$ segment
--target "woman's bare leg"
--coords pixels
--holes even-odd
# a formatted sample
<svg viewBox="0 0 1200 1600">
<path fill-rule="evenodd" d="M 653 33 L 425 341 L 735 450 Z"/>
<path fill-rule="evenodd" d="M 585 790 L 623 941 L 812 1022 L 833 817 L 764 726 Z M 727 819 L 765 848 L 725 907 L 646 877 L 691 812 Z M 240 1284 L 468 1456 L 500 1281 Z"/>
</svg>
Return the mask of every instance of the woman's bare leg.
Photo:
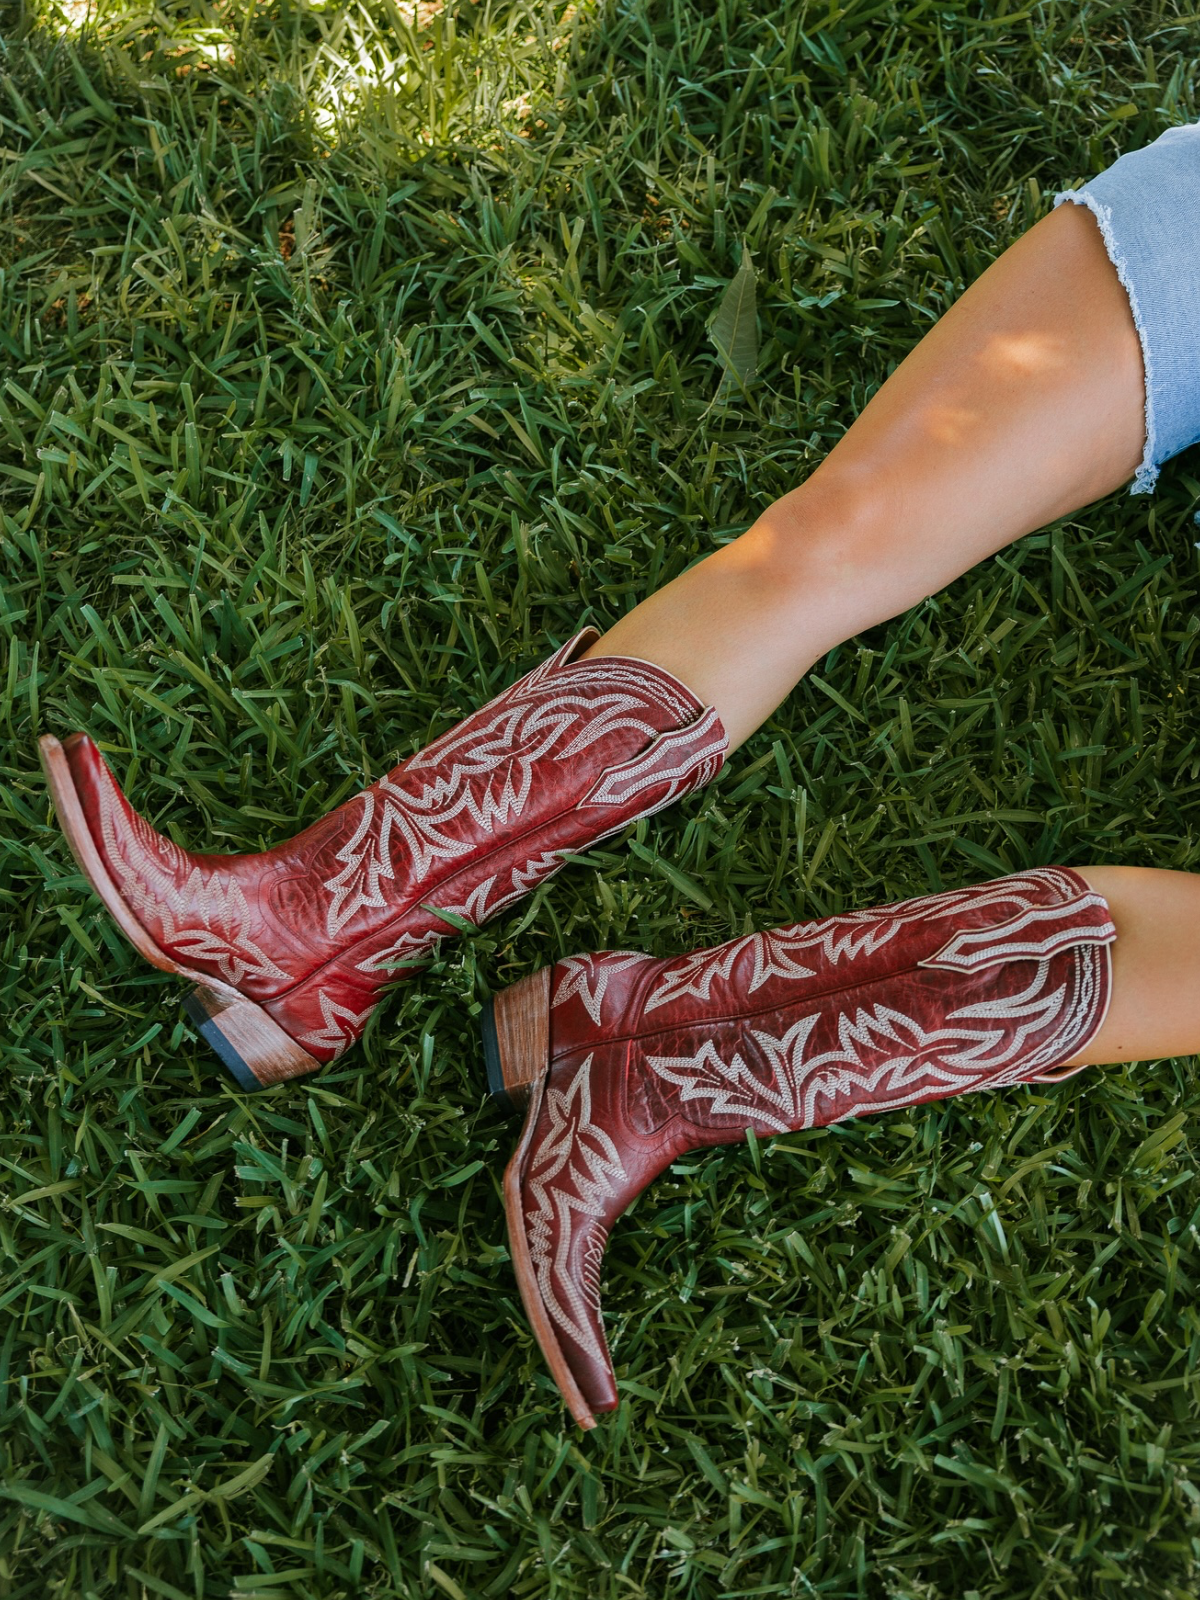
<svg viewBox="0 0 1200 1600">
<path fill-rule="evenodd" d="M 705 559 L 624 617 L 590 652 L 647 658 L 673 672 L 718 710 L 735 747 L 767 717 L 809 667 L 835 644 L 912 606 L 1005 544 L 1112 491 L 1132 476 L 1145 445 L 1142 355 L 1127 300 L 1090 212 L 1067 204 L 1040 222 L 999 258 L 917 345 L 810 478 L 767 510 L 740 539 Z"/>
<path fill-rule="evenodd" d="M 1132 867 L 1097 866 L 1078 869 L 1091 887 L 1106 897 L 1118 936 L 1113 948 L 1113 998 L 1105 1021 L 1092 1042 L 1075 1059 L 1075 1064 L 1106 1064 L 1200 1053 L 1200 874 Z"/>
</svg>

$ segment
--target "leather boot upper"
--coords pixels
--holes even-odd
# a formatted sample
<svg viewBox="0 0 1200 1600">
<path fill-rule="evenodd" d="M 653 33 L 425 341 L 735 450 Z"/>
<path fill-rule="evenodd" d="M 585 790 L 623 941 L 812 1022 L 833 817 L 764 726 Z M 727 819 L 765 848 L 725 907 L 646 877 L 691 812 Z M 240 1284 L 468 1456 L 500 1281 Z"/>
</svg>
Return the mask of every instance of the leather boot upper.
<svg viewBox="0 0 1200 1600">
<path fill-rule="evenodd" d="M 590 629 L 473 715 L 295 838 L 267 852 L 244 856 L 193 855 L 156 831 L 130 807 L 92 740 L 80 734 L 66 744 L 67 756 L 96 847 L 123 900 L 159 948 L 180 966 L 233 988 L 262 1006 L 318 1061 L 333 1058 L 359 1035 L 383 988 L 462 922 L 477 926 L 523 896 L 577 852 L 710 779 L 721 765 L 727 743 L 719 719 L 676 680 L 653 665 L 623 658 L 574 659 L 596 636 Z"/>
<path fill-rule="evenodd" d="M 550 1067 L 525 1150 L 521 1176 L 522 1217 L 540 1293 L 580 1389 L 596 1411 L 616 1405 L 616 1390 L 600 1314 L 599 1276 L 608 1230 L 637 1194 L 675 1159 L 694 1149 L 741 1140 L 747 1127 L 762 1136 L 810 1128 L 971 1090 L 1045 1079 L 1081 1050 L 1102 1022 L 1108 1004 L 1113 928 L 1105 901 L 1070 870 L 1046 867 L 988 884 L 740 938 L 714 949 L 661 961 L 621 951 L 558 962 L 551 978 Z"/>
</svg>

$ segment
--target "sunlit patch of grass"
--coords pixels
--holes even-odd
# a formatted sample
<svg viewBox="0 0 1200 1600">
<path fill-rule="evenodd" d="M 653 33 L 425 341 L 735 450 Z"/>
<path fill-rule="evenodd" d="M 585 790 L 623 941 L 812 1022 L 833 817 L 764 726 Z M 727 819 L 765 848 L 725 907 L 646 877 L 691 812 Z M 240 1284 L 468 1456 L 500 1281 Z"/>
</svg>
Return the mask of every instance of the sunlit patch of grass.
<svg viewBox="0 0 1200 1600">
<path fill-rule="evenodd" d="M 78 34 L 91 22 L 95 21 L 96 0 L 58 0 L 48 13 L 47 19 L 52 25 L 57 21 L 65 30 Z"/>
<path fill-rule="evenodd" d="M 294 116 L 307 124 L 325 155 L 349 133 L 362 143 L 365 125 L 374 124 L 378 138 L 388 143 L 401 125 L 417 148 L 443 143 L 468 123 L 485 138 L 518 132 L 526 138 L 539 106 L 563 88 L 555 56 L 567 47 L 584 10 L 577 4 L 526 8 L 523 22 L 512 8 L 488 5 L 485 0 L 391 0 L 375 8 L 346 6 L 341 0 L 304 0 L 295 10 L 274 4 L 246 6 L 223 0 L 216 4 L 148 9 L 141 0 L 49 0 L 40 22 L 50 33 L 123 47 L 113 62 L 142 75 L 181 79 L 196 73 L 215 73 L 214 84 L 232 93 L 294 92 Z M 411 108 L 422 106 L 425 114 L 412 126 Z"/>
</svg>

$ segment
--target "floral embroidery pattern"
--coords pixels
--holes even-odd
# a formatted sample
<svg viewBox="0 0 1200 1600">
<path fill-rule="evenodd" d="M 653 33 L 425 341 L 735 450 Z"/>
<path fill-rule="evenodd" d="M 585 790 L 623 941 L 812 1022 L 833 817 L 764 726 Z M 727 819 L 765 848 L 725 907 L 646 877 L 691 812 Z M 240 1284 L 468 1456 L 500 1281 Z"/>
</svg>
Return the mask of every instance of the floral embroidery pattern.
<svg viewBox="0 0 1200 1600">
<path fill-rule="evenodd" d="M 592 1121 L 590 1076 L 593 1056 L 586 1057 L 565 1089 L 547 1088 L 543 1112 L 549 1123 L 532 1153 L 526 1175 L 525 1229 L 543 1303 L 554 1321 L 594 1360 L 607 1361 L 600 1329 L 599 1272 L 607 1231 L 602 1219 L 625 1174 L 613 1139 Z M 579 1223 L 585 1232 L 582 1271 L 577 1273 L 570 1258 Z"/>
<path fill-rule="evenodd" d="M 249 979 L 289 980 L 291 975 L 261 949 L 246 930 L 254 918 L 236 877 L 213 870 L 208 876 L 172 841 L 152 828 L 139 814 L 128 808 L 106 767 L 100 768 L 99 817 L 103 844 L 123 896 L 145 924 L 162 927 L 162 940 L 182 958 L 213 963 L 225 981 L 235 986 Z"/>
<path fill-rule="evenodd" d="M 334 1001 L 325 989 L 320 989 L 317 997 L 324 1023 L 324 1028 L 306 1033 L 301 1036 L 301 1042 L 312 1045 L 320 1049 L 332 1051 L 335 1058 L 359 1038 L 367 1020 L 375 1008 L 374 1002 L 360 1013 L 356 1013 Z"/>
<path fill-rule="evenodd" d="M 558 1007 L 577 995 L 594 1024 L 600 1025 L 603 1000 L 611 977 L 618 972 L 653 959 L 645 954 L 630 952 L 608 952 L 600 956 L 588 955 L 568 958 L 558 963 L 555 970 L 563 974 L 552 997 L 552 1005 Z"/>
<path fill-rule="evenodd" d="M 950 891 L 879 909 L 850 913 L 761 934 L 748 935 L 711 950 L 697 952 L 666 964 L 662 977 L 644 1002 L 646 1012 L 686 997 L 708 1000 L 714 982 L 730 980 L 744 952 L 753 952 L 753 967 L 745 986 L 751 995 L 771 978 L 800 981 L 815 975 L 798 957 L 808 952 L 831 966 L 849 963 L 880 949 L 915 924 L 952 918 L 967 906 L 974 912 L 1012 907 L 1012 934 L 1039 920 L 1063 924 L 1061 934 L 1047 934 L 1042 941 L 1031 940 L 1022 952 L 1012 947 L 1008 923 L 976 933 L 955 932 L 943 958 L 929 963 L 971 969 L 994 959 L 1011 959 L 1017 954 L 1047 956 L 1080 938 L 1071 921 L 1079 922 L 1074 908 L 1104 904 L 1097 895 L 1080 897 L 1075 886 L 1053 869 L 1036 869 L 1026 874 L 1013 875 L 983 888 Z M 1041 905 L 1048 884 L 1062 890 L 1065 904 L 1050 908 Z M 1094 934 L 1098 941 L 1113 935 L 1110 923 L 1106 934 L 1103 929 Z M 1000 957 L 986 955 L 989 944 L 1004 952 Z M 740 970 L 736 982 L 742 988 Z"/>
<path fill-rule="evenodd" d="M 547 761 L 567 761 L 614 732 L 631 733 L 651 741 L 644 753 L 615 771 L 627 775 L 618 798 L 627 800 L 646 787 L 666 781 L 665 805 L 685 785 L 694 788 L 700 766 L 723 755 L 724 739 L 718 724 L 703 753 L 694 751 L 698 730 L 691 724 L 675 733 L 673 765 L 660 771 L 663 740 L 647 717 L 647 702 L 672 694 L 650 674 L 632 674 L 624 664 L 607 662 L 572 669 L 567 683 L 554 695 L 540 689 L 546 673 L 541 669 L 480 713 L 429 746 L 360 797 L 361 812 L 351 838 L 335 853 L 342 869 L 322 884 L 331 897 L 326 912 L 326 934 L 332 939 L 362 910 L 379 909 L 407 894 L 439 864 L 479 855 L 479 835 L 500 837 L 524 814 L 534 789 L 535 772 Z M 489 915 L 562 866 L 561 853 L 542 851 L 513 872 L 513 892 L 490 907 Z M 679 715 L 695 717 L 680 695 Z M 400 873 L 401 881 L 395 894 L 388 889 Z"/>
<path fill-rule="evenodd" d="M 1028 1080 L 1041 1058 L 1051 1059 L 1048 1046 L 1032 1052 L 1031 1041 L 1054 1029 L 1055 1054 L 1062 1050 L 1062 1030 L 1091 1016 L 1095 990 L 1089 982 L 1064 982 L 1054 976 L 1049 962 L 1038 962 L 1031 981 L 1019 993 L 951 1010 L 942 1024 L 929 1028 L 903 1011 L 882 1003 L 840 1011 L 836 1018 L 836 1044 L 808 1053 L 818 1022 L 833 1020 L 820 1009 L 796 1021 L 781 1037 L 750 1027 L 746 1033 L 758 1045 L 765 1073 L 753 1071 L 736 1048 L 727 1062 L 709 1039 L 692 1056 L 647 1056 L 650 1069 L 679 1089 L 682 1103 L 701 1101 L 707 1114 L 735 1117 L 779 1133 L 823 1125 L 887 1106 Z M 1087 966 L 1106 958 L 1092 947 L 1082 948 L 1079 977 L 1087 978 Z"/>
</svg>

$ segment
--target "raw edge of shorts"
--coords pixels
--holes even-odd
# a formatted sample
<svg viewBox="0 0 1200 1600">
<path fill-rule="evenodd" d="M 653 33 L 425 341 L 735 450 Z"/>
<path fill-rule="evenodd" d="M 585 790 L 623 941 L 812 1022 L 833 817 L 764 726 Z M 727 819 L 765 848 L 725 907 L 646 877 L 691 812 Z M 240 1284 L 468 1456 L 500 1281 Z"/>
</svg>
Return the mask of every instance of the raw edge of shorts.
<svg viewBox="0 0 1200 1600">
<path fill-rule="evenodd" d="M 1153 410 L 1153 368 L 1146 330 L 1137 294 L 1124 256 L 1117 245 L 1112 217 L 1112 208 L 1097 199 L 1086 186 L 1078 190 L 1058 192 L 1054 198 L 1054 210 L 1066 202 L 1084 206 L 1093 214 L 1101 233 L 1108 256 L 1126 293 L 1142 351 L 1145 397 L 1144 408 L 1145 446 L 1142 460 L 1135 474 L 1130 494 L 1145 494 L 1153 491 L 1159 474 L 1159 465 L 1156 461 L 1156 431 Z"/>
</svg>

